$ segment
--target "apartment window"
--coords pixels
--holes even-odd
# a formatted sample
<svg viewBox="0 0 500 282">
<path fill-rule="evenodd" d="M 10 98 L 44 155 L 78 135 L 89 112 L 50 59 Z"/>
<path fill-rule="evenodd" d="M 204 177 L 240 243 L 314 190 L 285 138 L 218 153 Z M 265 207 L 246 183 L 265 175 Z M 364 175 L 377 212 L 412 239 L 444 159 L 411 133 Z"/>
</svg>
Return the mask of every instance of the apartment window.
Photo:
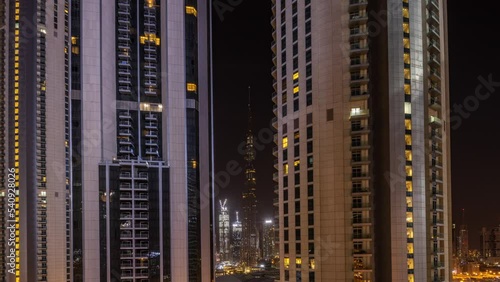
<svg viewBox="0 0 500 282">
<path fill-rule="evenodd" d="M 283 24 L 281 27 L 281 35 L 284 36 L 286 35 L 286 24 Z"/>
<path fill-rule="evenodd" d="M 310 273 L 309 271 L 309 282 L 315 282 L 315 272 L 311 271 Z"/>
<path fill-rule="evenodd" d="M 310 93 L 306 95 L 306 106 L 308 106 L 312 105 L 312 94 Z"/>
<path fill-rule="evenodd" d="M 289 231 L 288 230 L 284 230 L 284 241 L 289 241 Z"/>
<path fill-rule="evenodd" d="M 308 211 L 313 211 L 314 209 L 314 201 L 313 199 L 309 199 L 308 202 Z"/>
<path fill-rule="evenodd" d="M 294 29 L 292 34 L 292 38 L 293 42 L 296 42 L 298 39 L 298 29 Z"/>
<path fill-rule="evenodd" d="M 308 228 L 308 240 L 314 240 L 314 228 Z"/>
<path fill-rule="evenodd" d="M 283 206 L 284 214 L 288 214 L 288 203 L 284 203 Z M 285 226 L 288 227 L 288 226 L 289 225 Z"/>
<path fill-rule="evenodd" d="M 313 145 L 312 141 L 308 141 L 310 142 L 307 142 L 307 154 L 309 154 L 313 152 Z"/>
<path fill-rule="evenodd" d="M 353 228 L 353 238 L 356 239 L 362 239 L 362 228 L 356 227 L 357 228 Z"/>
<path fill-rule="evenodd" d="M 353 203 L 353 208 L 361 208 L 362 206 L 362 198 L 360 197 L 353 197 L 352 201 Z"/>
<path fill-rule="evenodd" d="M 295 131 L 297 132 L 294 132 L 294 143 L 297 144 L 299 143 L 300 139 L 300 135 L 299 131 Z"/>
<path fill-rule="evenodd" d="M 281 13 L 281 23 L 285 23 L 286 19 L 286 12 L 283 10 Z"/>
<path fill-rule="evenodd" d="M 355 177 L 361 177 L 362 175 L 362 170 L 361 166 L 353 166 L 352 169 L 352 176 Z"/>
<path fill-rule="evenodd" d="M 314 225 L 314 214 L 308 214 L 308 225 L 310 226 Z"/>
<path fill-rule="evenodd" d="M 307 34 L 311 32 L 311 21 L 307 21 L 305 24 L 305 33 Z"/>
<path fill-rule="evenodd" d="M 313 138 L 313 127 L 311 126 L 309 128 L 308 126 L 306 130 L 307 130 L 306 136 L 307 134 L 307 139 L 309 139 Z"/>
<path fill-rule="evenodd" d="M 281 0 L 280 3 L 281 12 L 282 11 L 286 10 L 285 9 L 286 0 Z"/>
<path fill-rule="evenodd" d="M 293 56 L 299 55 L 298 54 L 298 43 L 294 43 L 293 46 Z"/>
<path fill-rule="evenodd" d="M 283 185 L 284 189 L 286 187 L 288 187 L 288 176 L 284 176 L 283 179 Z"/>
<path fill-rule="evenodd" d="M 309 5 L 311 2 L 311 0 L 305 0 L 305 6 Z"/>
<path fill-rule="evenodd" d="M 300 227 L 300 215 L 296 215 L 295 218 L 295 225 L 296 227 Z M 296 229 L 299 230 L 301 229 Z"/>
<path fill-rule="evenodd" d="M 361 252 L 362 248 L 362 246 L 363 246 L 361 242 L 354 242 L 353 245 L 354 252 L 358 252 L 357 253 Z"/>
<path fill-rule="evenodd" d="M 299 119 L 297 118 L 298 119 L 294 119 L 294 130 L 298 129 L 299 125 Z"/>
<path fill-rule="evenodd" d="M 301 254 L 301 243 L 296 243 L 296 254 Z M 300 268 L 300 265 L 298 265 L 298 268 Z"/>
<path fill-rule="evenodd" d="M 285 76 L 286 74 L 286 65 L 283 65 L 282 68 L 282 75 Z"/>
<path fill-rule="evenodd" d="M 299 99 L 295 99 L 293 103 L 294 111 L 295 112 L 299 110 Z"/>
<path fill-rule="evenodd" d="M 288 216 L 284 216 L 284 227 L 286 228 L 290 227 L 289 226 Z M 286 209 L 285 212 L 286 213 L 287 213 Z"/>
<path fill-rule="evenodd" d="M 307 92 L 312 91 L 312 80 L 310 77 L 308 80 L 307 78 L 306 85 L 306 90 Z"/>
<path fill-rule="evenodd" d="M 300 183 L 300 173 L 296 173 L 294 177 L 295 177 L 295 185 L 299 185 Z"/>
<path fill-rule="evenodd" d="M 301 231 L 300 233 L 301 230 L 300 229 L 296 229 L 295 232 L 296 240 L 301 240 Z"/>
<path fill-rule="evenodd" d="M 312 185 L 308 185 L 308 194 L 307 192 L 308 197 L 312 197 L 314 192 L 313 185 L 311 184 Z"/>
<path fill-rule="evenodd" d="M 294 148 L 294 157 L 296 158 L 300 156 L 300 149 L 299 145 L 295 145 Z"/>
<path fill-rule="evenodd" d="M 288 201 L 288 190 L 285 189 L 283 192 L 283 199 L 284 201 Z"/>
<path fill-rule="evenodd" d="M 306 6 L 305 12 L 305 16 L 306 20 L 311 18 L 311 8 L 309 5 L 307 8 Z"/>
<path fill-rule="evenodd" d="M 295 212 L 298 213 L 300 212 L 300 201 L 296 201 L 295 204 Z"/>
<path fill-rule="evenodd" d="M 295 57 L 293 60 L 293 68 L 294 70 L 298 69 L 299 61 L 298 62 L 298 57 Z"/>
<path fill-rule="evenodd" d="M 310 49 L 306 51 L 306 63 L 310 63 L 312 59 L 312 52 Z"/>
<path fill-rule="evenodd" d="M 298 22 L 297 15 L 295 15 L 294 17 L 293 15 L 292 22 L 292 28 L 296 28 L 298 24 Z"/>
<path fill-rule="evenodd" d="M 296 187 L 295 190 L 295 199 L 300 199 L 300 187 Z"/>
<path fill-rule="evenodd" d="M 313 65 L 309 64 L 307 65 L 306 66 L 306 76 L 308 77 L 312 75 L 312 66 Z"/>
<path fill-rule="evenodd" d="M 353 136 L 351 139 L 351 146 L 353 147 L 357 147 L 361 146 L 361 136 Z"/>
<path fill-rule="evenodd" d="M 353 121 L 351 121 L 351 130 L 354 131 L 358 131 L 362 129 L 363 129 L 361 125 L 361 121 L 357 120 Z"/>
<path fill-rule="evenodd" d="M 292 5 L 292 13 L 293 15 L 297 14 L 297 2 L 294 2 Z"/>
<path fill-rule="evenodd" d="M 314 254 L 314 243 L 308 243 L 308 253 L 310 254 Z"/>
<path fill-rule="evenodd" d="M 287 124 L 285 124 L 287 123 L 283 124 L 282 128 L 283 134 L 286 134 L 287 132 Z"/>
<path fill-rule="evenodd" d="M 361 151 L 353 151 L 352 154 L 352 161 L 356 162 L 360 162 L 361 160 Z"/>
<path fill-rule="evenodd" d="M 286 51 L 283 51 L 281 54 L 281 62 L 283 62 L 281 63 L 286 62 Z M 284 89 L 287 87 L 282 88 Z"/>
<path fill-rule="evenodd" d="M 287 255 L 289 252 L 289 245 L 290 244 L 286 243 L 284 245 L 284 251 Z"/>
<path fill-rule="evenodd" d="M 307 173 L 307 180 L 308 182 L 312 182 L 314 181 L 313 170 L 309 170 Z"/>
<path fill-rule="evenodd" d="M 362 213 L 360 212 L 353 212 L 353 223 L 362 223 Z"/>
<path fill-rule="evenodd" d="M 312 123 L 312 113 L 308 113 L 306 117 L 306 121 L 307 125 L 313 124 Z"/>
<path fill-rule="evenodd" d="M 311 41 L 312 43 L 311 35 L 308 35 L 307 37 L 306 35 L 305 46 L 306 49 L 311 47 Z"/>
</svg>

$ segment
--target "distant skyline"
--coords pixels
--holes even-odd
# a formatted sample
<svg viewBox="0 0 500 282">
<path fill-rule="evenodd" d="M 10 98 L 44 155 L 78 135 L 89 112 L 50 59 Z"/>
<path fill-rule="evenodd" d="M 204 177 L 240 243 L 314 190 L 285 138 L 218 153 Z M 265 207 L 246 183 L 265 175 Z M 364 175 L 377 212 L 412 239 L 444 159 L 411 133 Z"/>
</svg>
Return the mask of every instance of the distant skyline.
<svg viewBox="0 0 500 282">
<path fill-rule="evenodd" d="M 479 248 L 479 232 L 482 226 L 500 225 L 500 212 L 498 208 L 498 200 L 500 193 L 496 179 L 498 167 L 496 160 L 500 158 L 500 152 L 494 139 L 488 138 L 500 130 L 496 113 L 500 104 L 500 88 L 493 83 L 491 95 L 484 100 L 474 99 L 476 87 L 482 83 L 479 77 L 500 83 L 500 57 L 496 55 L 500 39 L 495 36 L 499 26 L 497 22 L 498 12 L 483 5 L 472 5 L 466 2 L 448 1 L 449 25 L 449 45 L 451 105 L 452 109 L 450 122 L 457 127 L 451 132 L 452 156 L 453 223 L 461 224 L 461 211 L 464 207 L 466 211 L 465 219 L 470 231 L 470 244 L 472 248 Z M 271 97 L 272 90 L 271 63 L 271 1 L 251 1 L 247 0 L 229 10 L 222 12 L 214 9 L 213 27 L 214 37 L 214 103 L 215 125 L 215 156 L 216 172 L 224 171 L 227 163 L 232 160 L 237 161 L 240 165 L 244 164 L 243 156 L 238 154 L 238 146 L 244 139 L 246 124 L 247 86 L 252 85 L 252 99 L 254 114 L 254 131 L 269 127 L 273 115 Z M 274 197 L 272 175 L 274 171 L 272 154 L 273 142 L 264 145 L 263 150 L 257 152 L 256 168 L 258 172 L 257 179 L 257 193 L 259 204 L 259 218 L 273 217 L 272 197 Z M 245 176 L 241 173 L 231 178 L 226 188 L 221 189 L 220 195 L 229 198 L 229 207 L 233 212 L 238 209 Z"/>
</svg>

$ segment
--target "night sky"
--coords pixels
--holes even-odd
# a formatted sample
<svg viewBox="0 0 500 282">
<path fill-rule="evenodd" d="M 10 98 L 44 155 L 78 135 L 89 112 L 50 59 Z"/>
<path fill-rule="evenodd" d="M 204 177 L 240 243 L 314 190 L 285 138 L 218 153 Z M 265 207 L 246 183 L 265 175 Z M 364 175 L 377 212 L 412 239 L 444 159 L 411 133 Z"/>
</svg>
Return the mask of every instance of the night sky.
<svg viewBox="0 0 500 282">
<path fill-rule="evenodd" d="M 462 224 L 462 209 L 465 209 L 465 222 L 468 226 L 471 247 L 479 248 L 479 231 L 482 226 L 500 225 L 500 190 L 495 180 L 500 174 L 500 143 L 495 137 L 500 130 L 498 111 L 500 104 L 500 64 L 499 11 L 479 1 L 472 5 L 470 1 L 456 1 L 448 1 L 449 25 L 449 47 L 451 102 L 452 156 L 453 223 Z M 248 86 L 251 86 L 254 134 L 272 129 L 270 122 L 273 117 L 271 95 L 272 91 L 271 63 L 271 1 L 242 0 L 238 1 L 214 0 L 213 31 L 215 142 L 215 173 L 219 175 L 220 190 L 216 195 L 221 199 L 228 198 L 232 220 L 236 209 L 241 212 L 240 201 L 244 180 L 244 172 L 225 179 L 227 164 L 235 160 L 243 170 L 246 164 L 237 147 L 244 141 L 247 125 Z M 263 144 L 257 154 L 255 165 L 257 172 L 257 196 L 259 200 L 259 219 L 273 217 L 272 197 L 274 197 L 272 175 L 274 171 L 272 149 L 274 145 L 273 141 Z M 480 77 L 493 82 L 491 87 L 482 87 L 477 97 L 476 89 L 481 83 Z M 233 8 L 229 3 L 236 4 Z"/>
</svg>

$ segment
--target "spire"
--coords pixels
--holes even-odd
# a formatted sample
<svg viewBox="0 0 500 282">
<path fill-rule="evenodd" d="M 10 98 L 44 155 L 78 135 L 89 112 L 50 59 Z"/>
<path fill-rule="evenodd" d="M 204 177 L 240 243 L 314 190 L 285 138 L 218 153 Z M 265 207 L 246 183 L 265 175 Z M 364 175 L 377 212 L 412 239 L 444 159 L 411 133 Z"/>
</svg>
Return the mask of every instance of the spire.
<svg viewBox="0 0 500 282">
<path fill-rule="evenodd" d="M 239 222 L 239 213 L 240 212 L 236 211 L 236 222 Z"/>
<path fill-rule="evenodd" d="M 252 118 L 251 101 L 251 86 L 248 86 L 248 131 L 251 131 L 252 122 Z"/>
</svg>

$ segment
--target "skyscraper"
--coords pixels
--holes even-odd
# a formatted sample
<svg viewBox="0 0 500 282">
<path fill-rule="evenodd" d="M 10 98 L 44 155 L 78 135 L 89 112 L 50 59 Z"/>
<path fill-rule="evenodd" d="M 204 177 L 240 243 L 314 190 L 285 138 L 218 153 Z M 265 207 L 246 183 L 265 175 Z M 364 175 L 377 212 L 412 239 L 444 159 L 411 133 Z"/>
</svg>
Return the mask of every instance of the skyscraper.
<svg viewBox="0 0 500 282">
<path fill-rule="evenodd" d="M 272 99 L 275 104 L 273 125 L 277 130 L 275 154 L 277 161 L 278 202 L 280 235 L 281 281 L 451 281 L 451 212 L 449 119 L 446 0 L 354 0 L 346 1 L 274 0 L 272 8 L 274 66 L 271 73 L 275 79 Z"/>
<path fill-rule="evenodd" d="M 210 175 L 212 169 L 210 19 L 210 4 L 205 1 L 118 0 L 114 1 L 85 0 L 57 1 L 6 0 L 0 2 L 2 25 L 0 36 L 2 123 L 4 127 L 0 136 L 2 180 L 9 179 L 7 168 L 14 168 L 18 212 L 14 213 L 17 257 L 14 274 L 7 275 L 10 267 L 2 254 L 0 276 L 12 281 L 213 281 L 213 206 Z M 10 192 L 2 181 L 2 204 L 9 203 Z M 9 226 L 11 218 L 4 214 L 2 228 Z M 9 251 L 6 245 L 1 245 L 3 255 Z"/>
<path fill-rule="evenodd" d="M 270 259 L 274 258 L 277 254 L 276 255 L 275 242 L 276 238 L 275 237 L 275 226 L 273 221 L 271 220 L 264 220 L 263 224 L 262 231 L 261 257 L 264 259 Z"/>
<path fill-rule="evenodd" d="M 250 94 L 249 92 L 248 115 L 248 128 L 246 136 L 245 153 L 244 158 L 247 163 L 245 170 L 245 187 L 242 196 L 243 215 L 242 226 L 241 262 L 248 266 L 252 266 L 256 265 L 259 254 L 259 234 L 257 226 L 257 210 L 256 187 L 256 171 L 253 165 L 255 159 L 254 136 L 252 130 L 252 113 L 250 103 Z"/>
<path fill-rule="evenodd" d="M 239 214 L 240 213 L 236 212 L 236 220 L 232 223 L 231 238 L 232 260 L 235 263 L 240 263 L 241 261 L 241 252 L 242 230 L 242 225 L 240 221 L 239 220 Z"/>
<path fill-rule="evenodd" d="M 218 238 L 219 246 L 218 253 L 221 261 L 230 261 L 230 222 L 229 211 L 227 205 L 227 199 L 225 199 L 224 202 L 220 201 L 218 227 Z"/>
</svg>

